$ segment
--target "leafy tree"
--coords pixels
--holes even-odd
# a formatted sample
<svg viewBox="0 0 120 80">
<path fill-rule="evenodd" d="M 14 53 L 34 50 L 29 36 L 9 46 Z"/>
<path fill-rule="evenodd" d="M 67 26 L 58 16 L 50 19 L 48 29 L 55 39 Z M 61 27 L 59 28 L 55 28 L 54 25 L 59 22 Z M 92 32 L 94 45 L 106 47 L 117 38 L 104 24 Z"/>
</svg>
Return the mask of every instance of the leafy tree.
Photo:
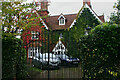
<svg viewBox="0 0 120 80">
<path fill-rule="evenodd" d="M 28 18 L 29 14 L 30 16 L 30 11 L 28 11 L 28 8 L 33 8 L 34 4 L 33 3 L 29 4 L 22 4 L 22 2 L 2 2 L 2 45 L 3 43 L 2 50 L 2 61 L 3 61 L 2 63 L 3 67 L 2 71 L 3 73 L 3 77 L 1 78 L 6 79 L 7 79 L 15 77 L 18 79 L 24 79 L 27 75 L 26 54 L 25 50 L 23 49 L 23 45 L 21 44 L 23 44 L 21 40 L 16 38 L 16 37 L 14 36 L 19 35 L 18 30 L 20 29 L 25 30 L 26 28 L 26 26 L 25 26 L 27 22 L 31 20 L 31 19 L 34 20 L 35 16 L 29 19 Z M 32 23 L 29 23 L 29 25 L 32 25 Z M 4 29 L 6 28 L 7 30 Z"/>
<path fill-rule="evenodd" d="M 116 10 L 115 11 L 114 13 L 111 13 L 110 19 L 110 23 L 113 24 L 120 24 L 120 16 L 119 18 L 120 14 L 120 1 L 118 0 L 117 4 L 116 2 L 115 5 L 112 7 Z"/>
<path fill-rule="evenodd" d="M 33 3 L 28 4 L 30 3 L 26 4 L 23 4 L 22 2 L 2 2 L 2 28 L 3 34 L 5 32 L 6 33 L 17 33 L 17 30 L 20 29 L 25 29 L 24 26 L 25 28 L 25 24 L 28 20 L 28 16 L 30 13 L 31 12 L 27 9 L 32 8 L 33 8 L 34 3 L 33 5 Z M 14 35 L 16 34 L 12 34 Z"/>
<path fill-rule="evenodd" d="M 110 19 L 110 23 L 113 24 L 118 24 L 119 20 L 118 22 L 118 17 L 115 12 L 113 13 L 111 13 Z"/>
</svg>

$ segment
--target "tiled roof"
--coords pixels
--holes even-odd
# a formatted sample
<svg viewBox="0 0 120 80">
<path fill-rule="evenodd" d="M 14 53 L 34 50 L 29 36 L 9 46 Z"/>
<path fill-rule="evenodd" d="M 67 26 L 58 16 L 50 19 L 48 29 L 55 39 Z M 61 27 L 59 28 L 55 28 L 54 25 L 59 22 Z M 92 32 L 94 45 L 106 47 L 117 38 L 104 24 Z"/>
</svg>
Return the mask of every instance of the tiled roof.
<svg viewBox="0 0 120 80">
<path fill-rule="evenodd" d="M 71 28 L 74 24 L 75 20 L 77 20 L 77 19 L 81 13 L 84 7 L 85 8 L 89 8 L 92 13 L 93 15 L 94 13 L 94 15 L 101 23 L 105 22 L 104 17 L 104 15 L 99 16 L 95 13 L 93 9 L 86 4 L 84 4 L 78 13 L 74 14 L 70 14 L 64 15 L 62 14 L 55 16 L 48 16 L 47 18 L 43 19 L 43 20 L 45 24 L 49 30 L 61 30 Z M 58 18 L 62 15 L 64 16 L 66 20 L 65 21 L 65 25 L 59 25 L 59 23 Z M 72 25 L 72 26 L 71 27 L 71 25 Z"/>
<path fill-rule="evenodd" d="M 81 9 L 80 9 L 78 13 L 77 18 L 79 17 L 79 14 L 80 16 L 84 8 L 88 8 L 92 13 L 98 20 L 98 22 L 99 20 L 102 24 L 103 22 L 98 16 L 95 12 L 88 4 L 84 4 Z"/>
<path fill-rule="evenodd" d="M 100 15 L 102 16 L 98 16 L 102 22 L 105 22 L 104 15 Z"/>
<path fill-rule="evenodd" d="M 65 21 L 65 25 L 59 25 L 59 23 L 58 19 L 60 15 L 54 16 L 50 16 L 48 17 L 44 20 L 46 24 L 47 25 L 49 30 L 57 30 L 68 29 L 71 25 L 73 23 L 74 19 L 76 19 L 77 14 L 70 14 L 66 15 L 62 15 L 64 16 L 66 20 Z"/>
</svg>

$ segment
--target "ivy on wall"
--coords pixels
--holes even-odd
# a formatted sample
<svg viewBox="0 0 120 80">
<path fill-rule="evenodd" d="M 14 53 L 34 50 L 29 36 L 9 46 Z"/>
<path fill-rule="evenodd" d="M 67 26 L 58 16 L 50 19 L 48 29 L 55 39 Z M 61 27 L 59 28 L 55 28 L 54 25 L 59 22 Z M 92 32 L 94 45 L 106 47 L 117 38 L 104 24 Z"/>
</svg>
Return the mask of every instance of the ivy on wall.
<svg viewBox="0 0 120 80">
<path fill-rule="evenodd" d="M 73 38 L 77 41 L 79 40 L 79 38 L 85 35 L 85 30 L 87 27 L 94 28 L 95 26 L 100 24 L 100 23 L 97 19 L 92 13 L 93 12 L 89 12 L 91 11 L 87 8 L 84 8 L 82 12 L 78 17 L 74 26 L 72 27 L 70 32 L 75 34 L 72 34 Z"/>
<path fill-rule="evenodd" d="M 63 34 L 63 41 L 68 42 L 66 43 L 67 45 L 66 44 L 68 51 L 69 55 L 71 55 L 75 57 L 80 57 L 79 54 L 80 56 L 79 52 L 78 43 L 80 38 L 84 36 L 85 36 L 85 29 L 88 27 L 92 28 L 91 29 L 95 27 L 95 26 L 100 24 L 100 23 L 97 19 L 90 11 L 88 8 L 84 8 L 82 12 L 78 17 L 74 26 L 70 29 L 65 30 Z"/>
</svg>

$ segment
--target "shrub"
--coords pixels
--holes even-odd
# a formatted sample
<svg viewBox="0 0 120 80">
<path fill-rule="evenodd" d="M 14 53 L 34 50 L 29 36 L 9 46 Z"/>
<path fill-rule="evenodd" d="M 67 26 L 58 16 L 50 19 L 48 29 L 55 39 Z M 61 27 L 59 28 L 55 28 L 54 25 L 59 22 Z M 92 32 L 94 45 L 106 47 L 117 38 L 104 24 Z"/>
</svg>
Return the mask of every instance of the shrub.
<svg viewBox="0 0 120 80">
<path fill-rule="evenodd" d="M 120 54 L 119 46 L 120 44 L 120 27 L 117 27 L 117 25 L 111 25 L 104 23 L 106 24 L 99 25 L 97 26 L 92 30 L 90 35 L 83 37 L 80 39 L 79 46 L 82 62 L 83 71 L 85 76 L 83 77 L 88 78 L 116 78 L 120 77 L 120 58 L 119 60 Z"/>
<path fill-rule="evenodd" d="M 22 41 L 19 39 L 18 39 L 11 35 L 7 33 L 4 33 L 2 36 L 2 77 L 3 79 L 7 79 L 16 77 L 18 79 L 25 78 L 27 74 L 26 59 L 26 55 L 25 57 L 26 53 L 25 51 L 22 47 Z"/>
</svg>

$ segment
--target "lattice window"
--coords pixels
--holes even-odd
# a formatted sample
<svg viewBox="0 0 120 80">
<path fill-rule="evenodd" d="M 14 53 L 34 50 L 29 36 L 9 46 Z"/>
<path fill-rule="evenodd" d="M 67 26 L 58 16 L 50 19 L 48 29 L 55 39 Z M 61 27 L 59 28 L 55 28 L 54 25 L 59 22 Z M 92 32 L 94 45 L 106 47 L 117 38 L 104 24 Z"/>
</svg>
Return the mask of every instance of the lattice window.
<svg viewBox="0 0 120 80">
<path fill-rule="evenodd" d="M 28 55 L 29 53 L 28 58 L 33 58 L 33 55 L 34 57 L 37 53 L 41 53 L 41 51 L 40 47 L 31 47 L 30 46 L 29 51 Z"/>
<path fill-rule="evenodd" d="M 35 40 L 39 39 L 39 32 L 33 31 L 31 31 L 32 37 L 31 39 L 33 40 L 34 38 Z"/>
</svg>

